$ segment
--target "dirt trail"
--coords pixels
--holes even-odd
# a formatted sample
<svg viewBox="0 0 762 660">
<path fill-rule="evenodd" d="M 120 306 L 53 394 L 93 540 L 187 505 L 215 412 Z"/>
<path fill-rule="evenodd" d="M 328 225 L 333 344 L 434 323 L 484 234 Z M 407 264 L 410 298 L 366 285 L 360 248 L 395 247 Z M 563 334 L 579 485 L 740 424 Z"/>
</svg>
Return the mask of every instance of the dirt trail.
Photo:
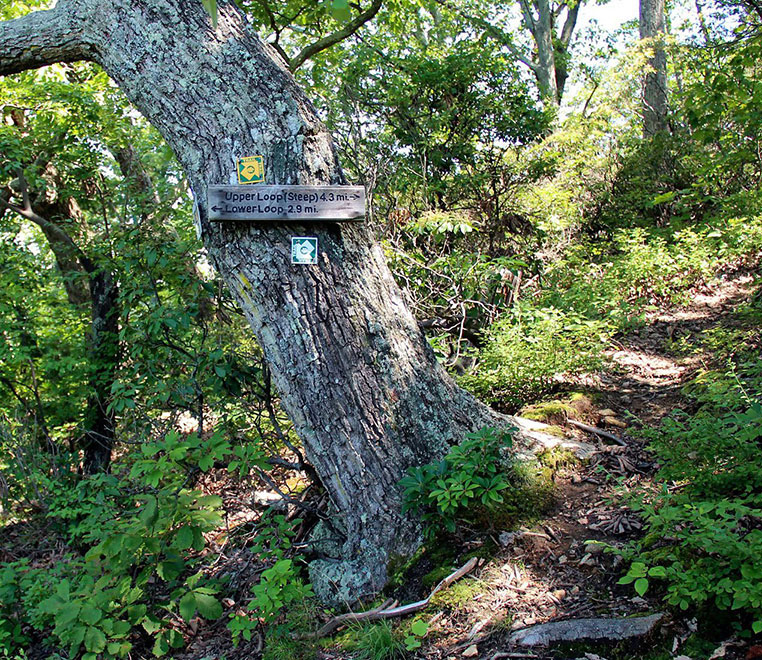
<svg viewBox="0 0 762 660">
<path fill-rule="evenodd" d="M 439 660 L 456 660 L 462 657 L 485 659 L 508 657 L 560 658 L 575 657 L 604 659 L 604 655 L 567 654 L 533 649 L 528 657 L 520 655 L 528 650 L 513 647 L 508 640 L 509 632 L 542 622 L 581 617 L 621 617 L 662 610 L 661 601 L 636 596 L 631 588 L 615 584 L 624 570 L 619 558 L 602 551 L 603 544 L 619 547 L 640 534 L 641 522 L 618 500 L 614 487 L 637 490 L 649 483 L 655 465 L 639 440 L 628 433 L 638 426 L 655 426 L 667 413 L 691 405 L 680 390 L 712 356 L 687 350 L 699 334 L 719 324 L 729 325 L 734 308 L 751 294 L 752 277 L 741 277 L 717 283 L 695 295 L 689 306 L 651 312 L 644 327 L 615 341 L 608 353 L 611 369 L 594 376 L 587 384 L 597 391 L 595 409 L 614 411 L 616 421 L 623 421 L 628 427 L 605 427 L 626 440 L 627 447 L 612 446 L 570 427 L 567 435 L 598 444 L 598 451 L 588 464 L 563 470 L 556 476 L 558 499 L 552 512 L 537 524 L 497 539 L 506 545 L 477 579 L 483 581 L 476 597 L 449 614 L 440 615 L 431 628 L 441 636 L 439 642 L 426 648 L 421 657 Z M 673 621 L 662 629 L 668 640 L 679 638 L 685 624 Z M 641 657 L 637 648 L 611 650 L 617 658 Z M 590 654 L 601 654 L 600 646 L 590 645 Z M 322 657 L 343 660 L 340 655 L 326 654 Z"/>
<path fill-rule="evenodd" d="M 653 425 L 685 401 L 679 390 L 706 362 L 710 356 L 704 354 L 680 355 L 680 347 L 702 332 L 720 324 L 733 324 L 729 318 L 736 306 L 748 298 L 752 291 L 753 278 L 745 275 L 732 279 L 720 281 L 704 291 L 696 293 L 688 306 L 651 312 L 646 318 L 646 326 L 615 342 L 617 347 L 607 352 L 613 364 L 612 372 L 598 376 L 598 386 L 608 402 L 633 416 L 643 424 Z"/>
</svg>

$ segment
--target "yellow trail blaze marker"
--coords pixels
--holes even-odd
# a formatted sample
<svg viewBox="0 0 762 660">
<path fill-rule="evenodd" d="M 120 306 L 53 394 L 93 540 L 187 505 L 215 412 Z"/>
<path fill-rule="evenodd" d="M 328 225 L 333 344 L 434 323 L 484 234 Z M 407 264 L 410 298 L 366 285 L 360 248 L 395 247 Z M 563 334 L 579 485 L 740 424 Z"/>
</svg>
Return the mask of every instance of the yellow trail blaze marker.
<svg viewBox="0 0 762 660">
<path fill-rule="evenodd" d="M 264 175 L 263 156 L 252 156 L 237 159 L 237 174 L 239 184 L 261 183 L 264 182 Z"/>
</svg>

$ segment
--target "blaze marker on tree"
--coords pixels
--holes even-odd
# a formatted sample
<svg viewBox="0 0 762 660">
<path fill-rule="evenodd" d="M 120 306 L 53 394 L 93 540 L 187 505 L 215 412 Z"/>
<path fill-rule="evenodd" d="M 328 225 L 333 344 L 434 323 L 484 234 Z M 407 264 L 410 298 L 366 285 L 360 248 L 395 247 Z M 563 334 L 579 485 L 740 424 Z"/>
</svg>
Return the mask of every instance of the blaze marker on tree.
<svg viewBox="0 0 762 660">
<path fill-rule="evenodd" d="M 318 237 L 292 237 L 291 264 L 308 265 L 317 264 L 318 246 Z"/>
<path fill-rule="evenodd" d="M 365 215 L 365 190 L 363 186 L 326 186 L 244 185 L 242 186 L 209 186 L 208 191 L 208 216 L 211 221 L 292 220 L 362 220 Z"/>
<path fill-rule="evenodd" d="M 263 155 L 241 158 L 237 159 L 237 175 L 239 184 L 251 184 L 264 182 L 264 174 Z"/>
</svg>

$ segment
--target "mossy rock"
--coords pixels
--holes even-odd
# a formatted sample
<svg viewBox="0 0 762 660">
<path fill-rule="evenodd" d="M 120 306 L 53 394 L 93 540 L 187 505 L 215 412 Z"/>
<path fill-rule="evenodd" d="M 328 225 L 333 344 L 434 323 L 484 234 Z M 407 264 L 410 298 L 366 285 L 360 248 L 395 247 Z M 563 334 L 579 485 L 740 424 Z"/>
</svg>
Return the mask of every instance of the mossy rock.
<svg viewBox="0 0 762 660">
<path fill-rule="evenodd" d="M 571 417 L 580 421 L 592 419 L 594 408 L 592 397 L 586 393 L 578 392 L 573 392 L 562 398 L 537 403 L 526 406 L 520 411 L 519 415 L 528 419 L 552 425 L 564 424 L 567 418 Z"/>
<path fill-rule="evenodd" d="M 576 466 L 580 464 L 580 460 L 573 451 L 557 446 L 542 451 L 537 454 L 537 459 L 539 463 L 555 472 L 561 469 Z"/>
</svg>

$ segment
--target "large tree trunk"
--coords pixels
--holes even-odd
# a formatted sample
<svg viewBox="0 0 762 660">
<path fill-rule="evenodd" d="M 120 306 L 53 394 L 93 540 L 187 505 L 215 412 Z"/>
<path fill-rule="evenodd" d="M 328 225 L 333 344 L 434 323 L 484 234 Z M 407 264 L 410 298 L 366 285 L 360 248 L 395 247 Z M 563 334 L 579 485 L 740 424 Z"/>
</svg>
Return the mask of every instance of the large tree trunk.
<svg viewBox="0 0 762 660">
<path fill-rule="evenodd" d="M 278 58 L 252 34 L 233 2 L 220 2 L 218 27 L 215 31 L 199 0 L 61 0 L 55 10 L 0 24 L 0 75 L 60 60 L 90 59 L 99 63 L 173 148 L 187 174 L 195 196 L 200 231 L 211 258 L 242 307 L 269 362 L 285 410 L 292 419 L 307 454 L 331 496 L 340 542 L 320 545 L 326 557 L 311 564 L 312 578 L 321 597 L 332 602 L 351 601 L 384 585 L 389 557 L 409 554 L 420 543 L 416 523 L 401 515 L 398 482 L 407 467 L 437 458 L 466 432 L 497 420 L 494 413 L 457 387 L 438 365 L 385 264 L 384 255 L 363 224 L 209 223 L 206 211 L 207 186 L 234 183 L 234 159 L 241 156 L 264 155 L 267 182 L 281 184 L 331 184 L 344 183 L 332 141 L 307 100 Z M 305 266 L 290 264 L 290 238 L 307 235 L 319 237 L 319 265 Z"/>
<path fill-rule="evenodd" d="M 667 131 L 668 127 L 667 120 L 667 61 L 664 40 L 666 32 L 665 0 L 640 0 L 639 9 L 640 36 L 652 50 L 652 55 L 648 61 L 648 68 L 643 83 L 643 133 L 645 138 L 650 138 Z"/>
</svg>

